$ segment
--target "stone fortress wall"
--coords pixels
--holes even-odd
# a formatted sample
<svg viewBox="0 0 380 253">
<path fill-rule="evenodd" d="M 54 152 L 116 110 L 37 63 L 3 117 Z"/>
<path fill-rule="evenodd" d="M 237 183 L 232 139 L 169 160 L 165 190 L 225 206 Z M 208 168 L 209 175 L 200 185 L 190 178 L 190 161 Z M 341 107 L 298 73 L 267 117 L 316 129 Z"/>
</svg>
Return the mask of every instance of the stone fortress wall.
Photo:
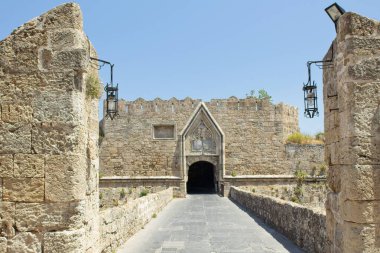
<svg viewBox="0 0 380 253">
<path fill-rule="evenodd" d="M 140 99 L 133 101 L 120 101 L 119 106 L 120 117 L 112 121 L 103 121 L 103 127 L 105 135 L 101 147 L 101 172 L 103 176 L 180 176 L 180 156 L 178 136 L 201 100 L 187 98 L 183 100 L 173 99 L 167 100 L 156 99 L 152 101 L 147 101 Z M 233 172 L 239 175 L 253 175 L 258 174 L 265 175 L 284 174 L 288 173 L 289 163 L 286 159 L 284 141 L 288 135 L 299 130 L 298 125 L 298 109 L 283 104 L 273 105 L 269 101 L 251 98 L 241 99 L 232 97 L 228 99 L 215 99 L 205 103 L 209 110 L 224 132 L 226 137 L 225 144 L 225 153 L 226 159 L 225 174 L 230 176 Z M 171 140 L 154 140 L 152 130 L 155 124 L 175 124 L 175 138 Z"/>
<path fill-rule="evenodd" d="M 101 188 L 125 187 L 129 184 L 133 184 L 136 180 L 140 182 L 151 182 L 146 186 L 154 188 L 158 184 L 181 187 L 185 179 L 181 166 L 181 132 L 202 100 L 187 98 L 180 100 L 174 98 L 167 100 L 156 99 L 150 102 L 140 98 L 134 101 L 119 100 L 119 117 L 112 121 L 108 120 L 103 120 L 101 125 L 105 136 L 102 141 L 100 149 L 100 162 Z M 291 184 L 295 184 L 293 175 L 296 170 L 301 169 L 311 174 L 313 169 L 319 169 L 323 164 L 324 145 L 294 145 L 285 143 L 287 137 L 292 133 L 299 131 L 298 122 L 298 109 L 281 103 L 276 105 L 272 104 L 269 100 L 250 97 L 239 99 L 231 97 L 227 99 L 214 99 L 204 103 L 225 135 L 224 146 L 225 144 L 224 180 L 226 184 L 224 191 L 228 194 L 228 181 L 236 185 L 258 185 L 257 179 L 251 179 L 252 176 L 285 177 Z M 155 139 L 153 131 L 154 125 L 174 125 L 174 138 L 161 140 Z M 262 178 L 268 186 L 277 182 Z M 202 160 L 214 159 L 209 156 L 202 156 Z"/>
</svg>

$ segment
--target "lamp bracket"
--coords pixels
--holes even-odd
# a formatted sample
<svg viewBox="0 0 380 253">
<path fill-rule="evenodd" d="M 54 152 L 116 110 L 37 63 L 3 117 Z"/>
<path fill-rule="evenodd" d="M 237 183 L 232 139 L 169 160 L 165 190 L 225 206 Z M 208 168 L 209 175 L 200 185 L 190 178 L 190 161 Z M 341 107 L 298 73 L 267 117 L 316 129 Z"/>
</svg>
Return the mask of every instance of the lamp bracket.
<svg viewBox="0 0 380 253">
<path fill-rule="evenodd" d="M 114 64 L 113 64 L 108 61 L 107 61 L 100 59 L 92 57 L 89 58 L 92 60 L 97 61 L 103 64 L 102 65 L 101 67 L 100 65 L 100 68 L 105 65 L 106 64 L 110 66 L 110 86 L 113 87 L 113 70 Z"/>
</svg>

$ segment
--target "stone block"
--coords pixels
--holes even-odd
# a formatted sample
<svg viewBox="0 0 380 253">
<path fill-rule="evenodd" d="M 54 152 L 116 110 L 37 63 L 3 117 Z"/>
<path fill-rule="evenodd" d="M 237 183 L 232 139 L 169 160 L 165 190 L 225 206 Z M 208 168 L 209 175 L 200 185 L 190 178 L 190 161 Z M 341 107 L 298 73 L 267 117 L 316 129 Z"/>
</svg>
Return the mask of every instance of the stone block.
<svg viewBox="0 0 380 253">
<path fill-rule="evenodd" d="M 44 177 L 44 170 L 45 162 L 44 155 L 36 154 L 16 154 L 14 160 L 14 176 L 17 177 Z"/>
<path fill-rule="evenodd" d="M 0 177 L 13 177 L 13 155 L 9 155 L 11 154 L 7 155 L 0 155 Z"/>
<path fill-rule="evenodd" d="M 51 155 L 46 157 L 45 186 L 45 192 L 46 200 L 54 202 L 70 201 L 75 200 L 81 200 L 85 198 L 86 186 L 86 171 L 87 163 L 86 158 L 82 156 L 69 155 Z"/>
<path fill-rule="evenodd" d="M 81 122 L 83 116 L 77 111 L 73 108 L 73 104 L 77 102 L 74 98 L 71 92 L 74 88 L 74 83 L 73 78 L 74 78 L 71 74 L 67 73 L 67 75 L 56 76 L 59 78 L 67 78 L 66 82 L 59 82 L 57 79 L 56 83 L 50 82 L 51 88 L 54 89 L 61 89 L 63 90 L 46 91 L 42 91 L 38 94 L 39 98 L 33 101 L 32 102 L 33 107 L 39 109 L 34 112 L 34 117 L 37 122 L 53 122 L 58 123 L 69 124 L 73 127 L 77 125 Z"/>
<path fill-rule="evenodd" d="M 361 16 L 355 13 L 350 12 L 346 12 L 338 21 L 338 31 L 337 38 L 339 42 L 345 40 L 347 35 L 368 36 L 369 36 L 373 35 L 376 31 L 376 25 L 374 21 L 366 17 Z"/>
<path fill-rule="evenodd" d="M 370 165 L 353 165 L 349 166 L 343 166 L 341 173 L 341 186 L 342 198 L 345 200 L 376 200 L 380 194 L 380 166 Z"/>
<path fill-rule="evenodd" d="M 42 251 L 41 242 L 41 238 L 40 238 L 35 234 L 28 232 L 21 232 L 23 233 L 19 233 L 14 237 L 8 240 L 8 246 L 7 253 L 21 253 L 19 252 L 28 253 L 41 253 Z"/>
<path fill-rule="evenodd" d="M 83 226 L 84 206 L 84 202 L 66 202 L 62 203 L 17 203 L 15 213 L 15 223 L 17 230 L 22 232 L 31 231 L 38 232 L 53 231 L 69 229 L 77 229 Z"/>
<path fill-rule="evenodd" d="M 2 104 L 1 107 L 1 120 L 5 122 L 11 123 L 22 122 L 31 122 L 32 120 L 33 109 L 29 106 L 25 105 L 9 104 Z"/>
<path fill-rule="evenodd" d="M 0 253 L 7 253 L 7 239 L 4 237 L 0 237 Z"/>
<path fill-rule="evenodd" d="M 54 29 L 71 28 L 81 30 L 83 29 L 82 13 L 78 4 L 74 3 L 67 3 L 56 7 L 43 15 L 44 21 L 43 28 L 48 29 Z"/>
<path fill-rule="evenodd" d="M 347 221 L 357 223 L 375 223 L 377 219 L 377 217 L 379 213 L 379 209 L 377 209 L 380 205 L 380 201 L 371 201 L 353 200 L 355 201 L 349 200 L 345 200 L 342 206 L 343 206 L 342 211 L 342 216 L 345 221 Z"/>
<path fill-rule="evenodd" d="M 341 166 L 337 165 L 331 165 L 333 166 L 329 166 L 329 169 L 327 175 L 327 179 L 328 185 L 332 191 L 336 193 L 341 191 Z"/>
<path fill-rule="evenodd" d="M 17 123 L 12 124 L 0 121 L 0 154 L 28 153 L 31 153 L 31 128 L 32 130 L 31 124 Z"/>
<path fill-rule="evenodd" d="M 67 252 L 74 253 L 80 253 L 84 252 L 84 232 L 85 234 L 84 228 L 80 230 L 71 231 L 49 232 L 44 234 L 44 252 L 55 253 Z"/>
<path fill-rule="evenodd" d="M 55 69 L 85 69 L 89 63 L 89 57 L 86 50 L 84 49 L 73 49 L 69 50 L 56 52 L 53 55 L 51 62 L 51 67 Z"/>
<path fill-rule="evenodd" d="M 3 178 L 3 201 L 26 202 L 40 202 L 44 201 L 44 178 Z"/>
<path fill-rule="evenodd" d="M 349 66 L 348 69 L 348 77 L 352 79 L 353 80 L 365 80 L 376 81 L 380 81 L 380 58 L 372 57 L 370 59 L 366 59 L 359 62 L 355 62 L 354 65 Z"/>
<path fill-rule="evenodd" d="M 75 132 L 76 130 L 75 125 L 68 124 L 62 123 L 51 122 L 49 123 L 42 123 L 34 125 L 32 129 L 32 146 L 36 153 L 41 154 L 57 154 L 66 153 L 74 151 L 77 147 L 79 143 L 79 133 Z"/>
<path fill-rule="evenodd" d="M 50 49 L 46 48 L 40 48 L 38 52 L 38 62 L 41 69 L 47 70 L 51 67 L 52 57 L 52 52 Z"/>
<path fill-rule="evenodd" d="M 54 30 L 49 33 L 49 37 L 51 46 L 53 50 L 60 50 L 70 48 L 79 48 L 83 46 L 86 39 L 84 36 L 83 32 L 76 29 L 68 28 L 70 29 L 64 29 Z"/>
<path fill-rule="evenodd" d="M 343 244 L 342 251 L 346 253 L 361 252 L 380 252 L 376 248 L 376 240 L 379 238 L 376 238 L 376 228 L 374 224 L 361 224 L 350 222 L 343 222 Z"/>
<path fill-rule="evenodd" d="M 14 223 L 15 225 L 15 203 L 0 201 L 0 236 L 10 238 L 14 236 L 15 234 Z"/>
<path fill-rule="evenodd" d="M 378 38 L 366 37 L 367 38 L 359 37 L 351 37 L 346 39 L 346 49 L 345 53 L 348 54 L 352 54 L 356 56 L 359 55 L 363 55 L 363 56 L 375 54 L 379 51 L 380 51 L 380 39 Z"/>
</svg>

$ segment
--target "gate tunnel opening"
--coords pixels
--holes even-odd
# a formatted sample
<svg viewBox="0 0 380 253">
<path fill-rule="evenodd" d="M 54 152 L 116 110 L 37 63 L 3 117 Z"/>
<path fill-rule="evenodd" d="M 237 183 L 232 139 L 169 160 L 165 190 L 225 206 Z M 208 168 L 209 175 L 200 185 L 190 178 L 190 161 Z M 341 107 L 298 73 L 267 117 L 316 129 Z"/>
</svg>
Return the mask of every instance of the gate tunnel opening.
<svg viewBox="0 0 380 253">
<path fill-rule="evenodd" d="M 215 193 L 214 170 L 214 165 L 208 162 L 202 161 L 200 161 L 193 164 L 189 167 L 187 186 L 187 193 Z"/>
</svg>

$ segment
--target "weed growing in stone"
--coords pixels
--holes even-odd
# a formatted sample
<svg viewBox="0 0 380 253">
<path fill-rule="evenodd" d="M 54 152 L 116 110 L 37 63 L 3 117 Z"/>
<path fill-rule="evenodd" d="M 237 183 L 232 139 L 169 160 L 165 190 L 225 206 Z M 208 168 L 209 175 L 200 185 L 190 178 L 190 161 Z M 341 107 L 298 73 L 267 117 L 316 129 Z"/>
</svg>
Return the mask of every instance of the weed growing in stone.
<svg viewBox="0 0 380 253">
<path fill-rule="evenodd" d="M 100 81 L 97 75 L 93 73 L 88 76 L 86 80 L 86 97 L 92 99 L 98 99 L 101 97 L 102 91 L 102 87 L 100 83 Z"/>
<path fill-rule="evenodd" d="M 152 215 L 152 218 L 156 218 L 157 216 L 156 212 L 155 214 L 154 212 Z"/>
<path fill-rule="evenodd" d="M 125 189 L 123 187 L 120 191 L 120 199 L 124 199 L 126 195 Z"/>
<path fill-rule="evenodd" d="M 143 197 L 148 195 L 149 191 L 148 190 L 144 188 L 140 193 L 140 197 Z"/>
</svg>

